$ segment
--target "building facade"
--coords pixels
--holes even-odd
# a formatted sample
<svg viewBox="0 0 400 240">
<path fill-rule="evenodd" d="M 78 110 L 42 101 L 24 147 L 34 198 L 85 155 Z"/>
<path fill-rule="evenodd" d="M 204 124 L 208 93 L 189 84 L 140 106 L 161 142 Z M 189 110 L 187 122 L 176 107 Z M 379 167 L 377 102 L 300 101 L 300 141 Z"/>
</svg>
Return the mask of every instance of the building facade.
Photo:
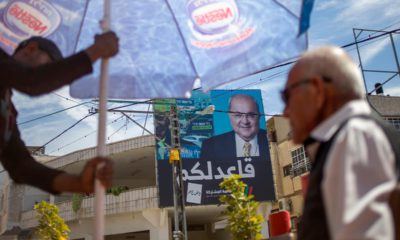
<svg viewBox="0 0 400 240">
<path fill-rule="evenodd" d="M 285 210 L 289 211 L 291 215 L 292 231 L 296 233 L 297 219 L 301 216 L 303 203 L 302 178 L 308 175 L 311 165 L 303 146 L 294 144 L 291 140 L 291 131 L 289 123 L 285 117 L 277 115 L 270 118 L 267 122 L 267 126 L 269 137 L 271 160 L 273 164 L 275 185 L 277 201 L 273 206 L 272 212 L 281 210 Z"/>
<path fill-rule="evenodd" d="M 107 145 L 107 153 L 114 161 L 114 175 L 112 193 L 107 194 L 105 198 L 105 240 L 114 240 L 136 239 L 141 240 L 170 240 L 174 229 L 173 220 L 174 213 L 172 208 L 159 208 L 159 199 L 156 174 L 155 147 L 155 137 L 149 135 L 126 140 Z M 35 204 L 43 200 L 56 204 L 60 210 L 60 215 L 69 227 L 71 231 L 69 235 L 70 239 L 89 240 L 93 239 L 94 213 L 95 196 L 91 195 L 87 196 L 70 194 L 63 194 L 55 196 L 32 187 L 24 185 L 17 185 L 8 179 L 2 190 L 0 211 L 1 235 L 0 240 L 25 239 L 36 239 L 34 232 L 38 222 L 33 208 Z M 224 206 L 216 205 L 186 207 L 186 212 L 188 228 L 188 239 L 195 240 L 218 240 L 230 239 L 229 233 L 224 229 L 227 223 L 223 214 Z M 51 167 L 63 170 L 70 173 L 79 173 L 87 160 L 96 156 L 96 148 L 90 148 L 52 159 L 47 159 L 45 164 Z M 267 219 L 267 214 L 271 210 L 270 204 L 262 203 L 259 208 L 259 212 Z M 267 223 L 263 225 L 263 233 L 266 239 L 268 235 Z"/>
</svg>

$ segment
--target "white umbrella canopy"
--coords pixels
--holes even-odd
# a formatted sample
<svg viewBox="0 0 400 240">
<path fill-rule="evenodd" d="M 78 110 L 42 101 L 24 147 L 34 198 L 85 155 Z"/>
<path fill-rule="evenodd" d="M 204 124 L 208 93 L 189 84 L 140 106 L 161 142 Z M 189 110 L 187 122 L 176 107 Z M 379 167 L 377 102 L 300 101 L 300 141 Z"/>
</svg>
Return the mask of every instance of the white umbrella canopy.
<svg viewBox="0 0 400 240">
<path fill-rule="evenodd" d="M 110 5 L 113 13 L 111 27 L 120 36 L 120 54 L 110 61 L 110 73 L 108 94 L 109 98 L 171 98 L 184 97 L 191 91 L 195 78 L 201 78 L 203 90 L 208 90 L 227 82 L 259 72 L 288 59 L 298 56 L 307 46 L 307 38 L 305 34 L 297 38 L 301 1 L 273 0 L 214 0 L 210 1 L 198 0 L 181 1 L 173 0 L 129 0 L 113 0 Z M 103 1 L 93 0 L 89 2 L 77 49 L 83 48 L 91 43 L 94 34 L 100 32 L 98 23 L 102 17 Z M 94 74 L 71 85 L 71 96 L 79 98 L 91 98 L 98 97 L 98 88 L 92 87 L 98 85 L 99 71 L 95 70 Z"/>
<path fill-rule="evenodd" d="M 113 0 L 110 7 L 113 14 L 111 23 L 112 29 L 120 36 L 120 53 L 110 63 L 110 74 L 108 96 L 112 98 L 168 98 L 185 97 L 191 90 L 195 79 L 200 77 L 204 91 L 228 82 L 259 72 L 288 59 L 298 56 L 307 46 L 307 38 L 305 34 L 297 38 L 300 12 L 302 1 L 274 0 L 190 0 L 186 1 L 168 0 Z M 60 47 L 64 55 L 71 55 L 75 49 L 81 50 L 93 42 L 93 36 L 101 31 L 98 23 L 103 17 L 104 2 L 100 0 L 0 0 L 1 21 L 0 26 L 0 46 L 10 53 L 19 41 L 33 35 L 41 35 L 54 40 Z M 99 96 L 99 83 L 100 67 L 96 66 L 93 74 L 73 84 L 71 88 L 71 96 L 79 98 L 94 98 Z"/>
<path fill-rule="evenodd" d="M 191 91 L 194 80 L 200 77 L 204 91 L 208 90 L 227 82 L 259 72 L 288 59 L 298 56 L 307 46 L 307 35 L 297 36 L 302 1 L 274 0 L 190 0 L 186 1 L 170 0 L 129 0 L 113 0 L 111 4 L 112 20 L 112 28 L 120 37 L 120 54 L 111 60 L 108 96 L 112 98 L 168 98 L 185 97 L 187 92 Z M 99 21 L 103 18 L 104 1 L 95 0 L 0 0 L 1 21 L 0 28 L 0 46 L 10 53 L 20 41 L 32 35 L 41 35 L 54 40 L 60 47 L 64 55 L 70 55 L 76 49 L 82 49 L 93 42 L 93 35 L 101 32 Z M 100 67 L 96 66 L 93 74 L 73 84 L 71 88 L 71 96 L 79 98 L 94 98 L 99 96 L 98 88 L 92 87 L 99 84 Z"/>
</svg>

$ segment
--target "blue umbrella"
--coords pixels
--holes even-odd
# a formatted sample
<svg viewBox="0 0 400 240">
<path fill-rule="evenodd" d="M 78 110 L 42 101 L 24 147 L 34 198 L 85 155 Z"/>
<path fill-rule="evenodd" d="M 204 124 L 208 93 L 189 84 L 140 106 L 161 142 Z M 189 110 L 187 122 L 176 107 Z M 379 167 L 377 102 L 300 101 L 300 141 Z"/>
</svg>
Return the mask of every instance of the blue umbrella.
<svg viewBox="0 0 400 240">
<path fill-rule="evenodd" d="M 299 55 L 307 46 L 306 35 L 297 36 L 298 31 L 301 1 L 273 0 L 198 0 L 179 1 L 173 0 L 157 0 L 135 1 L 113 0 L 111 6 L 113 13 L 112 29 L 120 35 L 121 50 L 118 56 L 111 60 L 108 96 L 112 98 L 161 98 L 184 97 L 191 90 L 195 79 L 200 78 L 204 90 L 208 90 L 224 83 L 262 71 L 276 64 Z M 103 1 L 90 1 L 77 48 L 86 47 L 92 40 L 92 36 L 99 31 L 98 22 L 102 18 Z M 71 88 L 71 95 L 80 98 L 93 98 L 98 96 L 98 89 L 91 87 L 99 84 L 97 70 L 93 75 L 73 84 Z"/>
<path fill-rule="evenodd" d="M 163 98 L 184 97 L 190 91 L 196 78 L 200 79 L 204 90 L 208 90 L 227 82 L 265 70 L 276 64 L 299 55 L 307 47 L 307 38 L 304 34 L 298 37 L 299 18 L 302 1 L 276 0 L 154 0 L 112 0 L 111 7 L 114 14 L 112 28 L 120 37 L 121 50 L 118 56 L 110 61 L 110 74 L 108 96 L 112 98 Z M 94 35 L 100 32 L 99 22 L 103 17 L 104 2 L 99 0 L 0 0 L 3 23 L 0 27 L 0 46 L 11 52 L 17 43 L 31 35 L 43 35 L 56 41 L 65 55 L 69 55 L 76 49 L 81 49 L 92 43 Z M 99 85 L 100 67 L 96 67 L 95 73 L 71 85 L 71 96 L 79 98 L 94 98 L 99 96 L 99 89 L 92 87 Z"/>
</svg>

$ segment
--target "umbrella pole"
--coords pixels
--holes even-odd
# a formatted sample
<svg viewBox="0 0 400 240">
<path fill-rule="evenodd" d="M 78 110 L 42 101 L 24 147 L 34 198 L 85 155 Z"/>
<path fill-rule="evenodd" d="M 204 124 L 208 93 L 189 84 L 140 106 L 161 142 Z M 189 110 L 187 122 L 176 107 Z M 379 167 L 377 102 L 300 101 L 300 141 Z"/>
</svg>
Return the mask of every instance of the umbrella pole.
<svg viewBox="0 0 400 240">
<path fill-rule="evenodd" d="M 109 63 L 108 59 L 102 59 L 101 66 L 99 97 L 99 108 L 98 135 L 98 139 L 97 156 L 106 156 L 106 128 L 107 110 L 107 106 L 108 80 L 108 75 Z M 94 240 L 104 240 L 104 230 L 105 196 L 105 188 L 101 185 L 100 181 L 96 179 L 95 182 L 95 225 L 94 227 L 95 231 Z M 103 32 L 109 31 L 110 27 L 110 0 L 104 0 L 104 14 L 102 22 L 100 24 Z"/>
</svg>

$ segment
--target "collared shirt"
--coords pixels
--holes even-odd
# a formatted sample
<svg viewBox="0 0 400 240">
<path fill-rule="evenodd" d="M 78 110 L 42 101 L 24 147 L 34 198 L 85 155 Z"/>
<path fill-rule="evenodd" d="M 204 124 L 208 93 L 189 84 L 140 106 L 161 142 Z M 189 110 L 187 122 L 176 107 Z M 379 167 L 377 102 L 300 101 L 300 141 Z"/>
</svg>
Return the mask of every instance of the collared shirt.
<svg viewBox="0 0 400 240">
<path fill-rule="evenodd" d="M 238 157 L 244 157 L 244 145 L 246 141 L 241 138 L 240 136 L 235 133 L 236 150 L 237 156 Z M 259 151 L 259 149 L 257 135 L 256 136 L 248 142 L 251 144 L 250 155 L 251 156 L 260 156 Z"/>
<path fill-rule="evenodd" d="M 394 169 L 395 163 L 395 156 L 388 140 L 382 129 L 372 120 L 358 118 L 350 120 L 337 135 L 329 153 L 324 168 L 324 177 L 322 183 L 322 189 L 326 215 L 332 239 L 394 239 L 394 229 L 392 216 L 388 203 L 389 192 L 393 189 L 396 183 L 396 177 Z M 312 138 L 316 139 L 317 143 L 308 146 L 307 150 L 312 161 L 315 157 L 318 142 L 324 142 L 330 139 L 342 122 L 354 115 L 370 114 L 371 110 L 367 102 L 363 100 L 356 100 L 348 103 L 337 112 L 314 129 L 311 134 Z"/>
</svg>

